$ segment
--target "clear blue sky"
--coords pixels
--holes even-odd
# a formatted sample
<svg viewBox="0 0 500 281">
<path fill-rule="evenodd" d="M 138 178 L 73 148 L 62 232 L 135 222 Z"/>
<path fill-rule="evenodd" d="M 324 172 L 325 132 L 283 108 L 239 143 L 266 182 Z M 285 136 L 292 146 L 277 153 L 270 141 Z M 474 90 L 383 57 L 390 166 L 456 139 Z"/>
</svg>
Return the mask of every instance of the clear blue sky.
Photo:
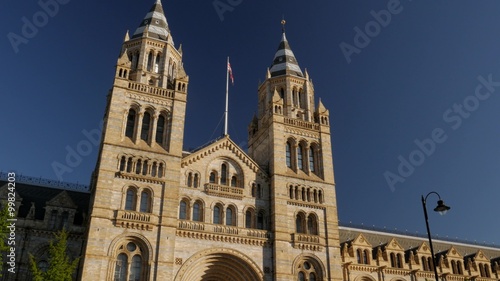
<svg viewBox="0 0 500 281">
<path fill-rule="evenodd" d="M 430 210 L 430 224 L 434 234 L 500 245 L 500 221 L 498 213 L 500 190 L 500 88 L 496 82 L 479 82 L 482 76 L 484 80 L 500 81 L 500 38 L 498 34 L 500 1 L 388 1 L 303 1 L 197 0 L 173 1 L 163 0 L 164 8 L 176 45 L 183 44 L 184 65 L 190 79 L 185 135 L 185 149 L 195 148 L 220 135 L 222 127 L 216 128 L 224 109 L 225 71 L 226 56 L 230 56 L 236 84 L 230 88 L 230 137 L 246 148 L 247 126 L 256 110 L 258 82 L 263 80 L 280 41 L 282 15 L 286 20 L 287 37 L 302 69 L 307 68 L 314 83 L 316 96 L 330 109 L 339 217 L 342 222 L 425 233 L 420 196 L 436 190 L 453 209 L 443 218 Z M 0 87 L 2 109 L 0 157 L 0 171 L 14 170 L 25 175 L 57 179 L 52 167 L 53 162 L 66 163 L 67 148 L 76 149 L 86 138 L 81 131 L 97 129 L 104 112 L 107 93 L 112 84 L 115 64 L 126 29 L 134 31 L 154 1 L 60 1 L 57 12 L 47 15 L 37 1 L 4 0 L 0 4 L 3 13 L 0 26 L 2 59 Z M 61 177 L 66 181 L 88 183 L 97 158 L 97 146 L 92 146 L 89 155 L 83 157 L 78 165 Z M 213 6 L 230 2 L 237 5 L 220 15 Z M 37 21 L 37 31 L 24 29 L 23 16 L 30 22 Z M 398 173 L 398 166 L 404 161 L 413 161 L 413 169 L 406 167 Z M 341 44 L 352 52 L 349 63 L 341 48 Z M 429 209 L 433 208 L 438 197 L 429 196 Z M 13 33 L 17 34 L 17 52 L 11 43 Z M 388 183 L 384 174 L 392 173 L 393 189 Z M 425 143 L 421 149 L 415 141 Z M 373 22 L 377 16 L 382 23 Z"/>
</svg>

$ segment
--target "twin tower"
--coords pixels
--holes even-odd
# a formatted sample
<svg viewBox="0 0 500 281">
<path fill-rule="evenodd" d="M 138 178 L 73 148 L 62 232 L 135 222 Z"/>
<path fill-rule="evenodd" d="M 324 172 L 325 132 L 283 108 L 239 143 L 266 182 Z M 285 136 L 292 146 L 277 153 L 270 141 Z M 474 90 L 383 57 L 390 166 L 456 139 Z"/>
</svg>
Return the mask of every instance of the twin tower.
<svg viewBox="0 0 500 281">
<path fill-rule="evenodd" d="M 183 67 L 183 50 L 175 46 L 160 0 L 157 0 L 133 34 L 126 34 L 117 63 L 114 83 L 108 95 L 101 146 L 91 185 L 90 219 L 83 259 L 82 280 L 136 281 L 141 280 L 211 281 L 304 280 L 341 280 L 342 276 L 329 118 L 329 113 L 322 103 L 315 104 L 314 88 L 307 72 L 302 71 L 290 47 L 284 32 L 265 80 L 258 88 L 258 113 L 249 124 L 248 152 L 243 151 L 227 135 L 195 151 L 182 151 L 189 78 Z"/>
</svg>

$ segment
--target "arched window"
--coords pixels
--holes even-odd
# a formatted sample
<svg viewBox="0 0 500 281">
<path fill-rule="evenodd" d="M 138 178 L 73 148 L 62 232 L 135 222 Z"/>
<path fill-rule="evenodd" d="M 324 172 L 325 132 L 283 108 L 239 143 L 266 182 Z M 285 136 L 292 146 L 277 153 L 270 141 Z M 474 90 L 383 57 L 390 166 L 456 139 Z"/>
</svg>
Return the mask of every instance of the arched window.
<svg viewBox="0 0 500 281">
<path fill-rule="evenodd" d="M 164 143 L 164 133 L 166 124 L 165 123 L 166 120 L 164 116 L 163 115 L 159 115 L 157 123 L 155 140 L 158 144 L 163 145 Z"/>
<path fill-rule="evenodd" d="M 142 175 L 146 175 L 148 172 L 148 160 L 145 160 L 143 164 L 142 173 Z"/>
<path fill-rule="evenodd" d="M 303 149 L 301 145 L 298 145 L 297 150 L 297 165 L 298 169 L 303 170 Z"/>
<path fill-rule="evenodd" d="M 216 174 L 213 170 L 210 174 L 209 178 L 209 182 L 212 183 L 216 183 Z"/>
<path fill-rule="evenodd" d="M 125 210 L 134 210 L 135 212 L 136 206 L 136 199 L 137 195 L 135 189 L 131 187 L 127 190 L 126 195 Z"/>
<path fill-rule="evenodd" d="M 262 189 L 260 184 L 257 184 L 257 198 L 261 199 L 262 197 Z"/>
<path fill-rule="evenodd" d="M 363 253 L 361 249 L 357 249 L 356 252 L 357 263 L 360 264 L 362 263 L 363 257 Z"/>
<path fill-rule="evenodd" d="M 295 87 L 292 90 L 292 103 L 295 107 L 297 104 L 297 91 Z"/>
<path fill-rule="evenodd" d="M 434 262 L 432 258 L 430 257 L 428 257 L 427 260 L 427 265 L 429 269 L 429 271 L 433 271 L 434 269 Z"/>
<path fill-rule="evenodd" d="M 193 221 L 203 221 L 203 210 L 202 206 L 200 202 L 195 202 L 193 206 Z"/>
<path fill-rule="evenodd" d="M 154 161 L 152 167 L 151 171 L 151 175 L 154 177 L 158 176 L 157 175 L 157 163 L 155 162 Z"/>
<path fill-rule="evenodd" d="M 115 267 L 114 280 L 117 281 L 126 281 L 127 279 L 127 265 L 128 267 L 127 255 L 123 253 L 122 253 L 118 255 Z"/>
<path fill-rule="evenodd" d="M 132 171 L 132 166 L 133 162 L 132 161 L 132 157 L 129 157 L 127 163 L 126 171 L 129 173 Z"/>
<path fill-rule="evenodd" d="M 136 70 L 137 66 L 138 58 L 138 54 L 136 53 L 135 52 L 132 56 L 132 70 Z"/>
<path fill-rule="evenodd" d="M 160 54 L 157 54 L 154 66 L 154 72 L 157 73 L 159 72 L 160 56 Z"/>
<path fill-rule="evenodd" d="M 45 260 L 42 260 L 37 263 L 38 267 L 42 272 L 46 272 L 47 271 L 49 267 L 49 263 Z"/>
<path fill-rule="evenodd" d="M 117 256 L 115 265 L 114 274 L 114 281 L 137 281 L 144 280 L 143 272 L 146 271 L 147 264 L 144 261 L 144 257 L 145 253 L 143 252 L 144 248 L 139 246 L 135 243 L 131 241 L 125 241 L 125 243 L 119 247 L 119 252 Z"/>
<path fill-rule="evenodd" d="M 399 252 L 397 255 L 396 267 L 399 268 L 403 268 L 403 259 L 401 254 Z"/>
<path fill-rule="evenodd" d="M 458 274 L 462 275 L 463 273 L 462 265 L 461 261 L 458 261 L 457 264 Z"/>
<path fill-rule="evenodd" d="M 199 176 L 196 172 L 194 175 L 194 187 L 197 188 L 199 187 Z"/>
<path fill-rule="evenodd" d="M 287 167 L 291 168 L 292 167 L 291 156 L 291 145 L 288 141 L 286 144 L 286 163 Z"/>
<path fill-rule="evenodd" d="M 140 174 L 142 166 L 142 161 L 139 159 L 136 164 L 136 174 Z"/>
<path fill-rule="evenodd" d="M 316 217 L 312 214 L 311 213 L 308 217 L 307 222 L 308 230 L 308 234 L 314 235 L 318 235 L 317 226 L 317 224 Z"/>
<path fill-rule="evenodd" d="M 221 208 L 219 206 L 215 206 L 214 208 L 213 219 L 213 223 L 216 224 L 221 224 Z"/>
<path fill-rule="evenodd" d="M 370 256 L 370 251 L 366 249 L 365 248 L 363 258 L 363 262 L 364 264 L 368 264 L 370 263 L 369 254 Z"/>
<path fill-rule="evenodd" d="M 179 219 L 186 220 L 187 218 L 187 203 L 185 201 L 181 201 L 180 203 L 179 212 Z"/>
<path fill-rule="evenodd" d="M 153 60 L 153 53 L 154 52 L 150 51 L 148 56 L 147 65 L 147 71 L 151 71 L 152 70 Z"/>
<path fill-rule="evenodd" d="M 226 225 L 235 225 L 234 222 L 235 221 L 233 211 L 234 210 L 230 207 L 229 206 L 226 210 Z"/>
<path fill-rule="evenodd" d="M 163 168 L 163 163 L 161 163 L 159 164 L 158 173 L 158 177 L 161 178 L 163 177 L 163 172 L 164 166 Z"/>
<path fill-rule="evenodd" d="M 390 253 L 390 257 L 391 267 L 395 268 L 396 266 L 396 257 L 394 253 Z"/>
<path fill-rule="evenodd" d="M 296 232 L 299 233 L 305 233 L 304 228 L 304 218 L 303 214 L 298 213 L 296 217 Z"/>
<path fill-rule="evenodd" d="M 248 228 L 252 228 L 253 222 L 253 212 L 251 210 L 247 210 L 245 214 L 245 227 Z"/>
<path fill-rule="evenodd" d="M 305 108 L 304 103 L 304 101 L 303 92 L 301 88 L 298 93 L 298 106 L 301 108 Z"/>
<path fill-rule="evenodd" d="M 126 167 L 126 157 L 124 156 L 122 156 L 120 160 L 120 165 L 119 169 L 120 171 L 124 171 Z"/>
<path fill-rule="evenodd" d="M 136 118 L 136 112 L 135 110 L 131 108 L 128 113 L 126 126 L 125 135 L 126 137 L 133 138 L 134 131 Z"/>
<path fill-rule="evenodd" d="M 149 192 L 145 191 L 142 191 L 141 193 L 140 212 L 145 212 L 149 213 L 151 211 L 150 208 L 150 196 Z"/>
<path fill-rule="evenodd" d="M 303 263 L 299 264 L 298 271 L 298 280 L 301 281 L 314 281 L 318 280 L 318 276 L 321 276 L 321 273 L 318 271 L 320 270 L 313 262 L 305 261 Z"/>
<path fill-rule="evenodd" d="M 481 278 L 482 277 L 486 277 L 484 266 L 482 263 L 479 263 L 479 269 Z"/>
<path fill-rule="evenodd" d="M 151 114 L 149 112 L 145 112 L 143 117 L 141 135 L 141 139 L 147 142 L 149 141 L 150 127 L 151 118 Z"/>
<path fill-rule="evenodd" d="M 427 261 L 426 257 L 422 257 L 421 259 L 422 263 L 422 268 L 424 271 L 428 271 L 429 270 L 427 265 Z"/>
<path fill-rule="evenodd" d="M 221 166 L 221 179 L 220 184 L 223 185 L 227 185 L 227 166 L 224 162 Z"/>
<path fill-rule="evenodd" d="M 455 260 L 452 260 L 451 262 L 452 272 L 453 274 L 457 274 L 458 271 L 457 268 Z"/>
<path fill-rule="evenodd" d="M 194 175 L 190 172 L 188 175 L 187 182 L 187 186 L 190 187 L 192 186 L 193 176 Z"/>
<path fill-rule="evenodd" d="M 264 229 L 264 214 L 261 210 L 258 214 L 257 219 L 257 228 L 260 229 Z"/>
<path fill-rule="evenodd" d="M 231 185 L 232 187 L 236 187 L 237 185 L 237 178 L 236 176 L 232 176 L 231 181 Z"/>
<path fill-rule="evenodd" d="M 64 229 L 62 228 L 67 229 L 68 227 L 69 217 L 69 213 L 66 211 L 65 210 L 62 214 L 62 216 L 60 224 L 59 229 Z"/>
<path fill-rule="evenodd" d="M 285 89 L 281 88 L 280 92 L 280 96 L 283 100 L 284 96 L 284 90 Z"/>
<path fill-rule="evenodd" d="M 485 277 L 490 278 L 491 278 L 491 276 L 489 266 L 488 264 L 484 264 L 485 276 Z"/>
<path fill-rule="evenodd" d="M 252 197 L 256 197 L 256 190 L 257 188 L 255 182 L 254 184 L 253 182 L 251 191 Z"/>
<path fill-rule="evenodd" d="M 140 255 L 134 255 L 132 259 L 132 264 L 131 262 L 130 270 L 129 281 L 138 281 L 142 279 L 141 276 L 142 263 L 142 259 Z"/>
<path fill-rule="evenodd" d="M 315 159 L 314 150 L 311 146 L 309 149 L 309 171 L 311 172 L 315 172 Z"/>
</svg>

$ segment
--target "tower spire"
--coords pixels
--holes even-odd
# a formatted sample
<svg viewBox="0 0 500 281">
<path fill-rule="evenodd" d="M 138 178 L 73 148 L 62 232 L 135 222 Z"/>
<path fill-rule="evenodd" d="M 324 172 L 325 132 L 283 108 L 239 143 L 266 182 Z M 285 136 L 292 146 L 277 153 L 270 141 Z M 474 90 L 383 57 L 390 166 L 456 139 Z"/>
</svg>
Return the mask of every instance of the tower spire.
<svg viewBox="0 0 500 281">
<path fill-rule="evenodd" d="M 166 41 L 171 41 L 170 30 L 162 7 L 161 0 L 156 0 L 152 7 L 146 15 L 134 33 L 132 38 L 143 37 L 146 29 L 148 32 L 147 37 L 149 37 Z"/>
<path fill-rule="evenodd" d="M 286 37 L 285 30 L 285 26 L 286 22 L 284 19 L 281 21 L 282 27 L 282 38 L 279 46 L 276 52 L 274 57 L 273 62 L 270 68 L 271 77 L 289 74 L 301 77 L 305 77 L 304 76 L 292 51 Z"/>
</svg>

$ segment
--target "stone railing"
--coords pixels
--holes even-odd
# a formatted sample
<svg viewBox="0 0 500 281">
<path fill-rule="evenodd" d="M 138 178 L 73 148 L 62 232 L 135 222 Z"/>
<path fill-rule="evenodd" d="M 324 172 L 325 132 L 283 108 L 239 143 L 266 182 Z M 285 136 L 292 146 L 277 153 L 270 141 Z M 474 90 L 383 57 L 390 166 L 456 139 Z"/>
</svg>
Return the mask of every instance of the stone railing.
<svg viewBox="0 0 500 281">
<path fill-rule="evenodd" d="M 181 229 L 193 230 L 204 231 L 205 229 L 205 224 L 200 222 L 194 222 L 190 221 L 180 220 L 178 226 Z"/>
<path fill-rule="evenodd" d="M 248 229 L 246 233 L 247 236 L 259 238 L 270 238 L 269 236 L 269 232 L 265 230 L 252 229 Z"/>
<path fill-rule="evenodd" d="M 456 275 L 448 274 L 450 275 L 446 275 L 446 281 L 465 281 L 465 277 L 464 276 Z M 474 279 L 476 280 L 480 279 L 478 278 Z"/>
<path fill-rule="evenodd" d="M 243 197 L 243 188 L 233 187 L 220 185 L 216 184 L 209 183 L 205 184 L 205 191 L 207 194 L 226 198 L 237 199 L 241 200 Z"/>
<path fill-rule="evenodd" d="M 137 212 L 133 211 L 125 210 L 117 210 L 115 214 L 115 218 L 116 226 L 120 226 L 126 228 L 136 229 L 143 230 L 152 230 L 154 225 L 158 225 L 158 217 L 150 213 Z"/>
<path fill-rule="evenodd" d="M 322 240 L 319 236 L 313 235 L 294 233 L 295 234 L 291 234 L 291 242 L 293 247 L 298 249 L 307 250 L 318 251 L 322 251 L 323 247 L 323 243 L 324 244 Z"/>
<path fill-rule="evenodd" d="M 286 118 L 285 116 L 284 121 L 284 123 L 288 125 L 291 125 L 297 127 L 304 128 L 308 129 L 319 130 L 319 124 L 314 123 L 302 120 L 290 118 Z"/>
<path fill-rule="evenodd" d="M 162 88 L 152 86 L 134 82 L 129 82 L 128 87 L 129 89 L 144 93 L 161 96 L 164 97 L 174 98 L 174 92 L 175 91 Z"/>
<path fill-rule="evenodd" d="M 312 243 L 319 244 L 320 242 L 320 237 L 315 235 L 311 235 L 294 233 L 293 235 L 292 233 L 292 241 L 295 242 Z"/>
<path fill-rule="evenodd" d="M 256 229 L 242 228 L 235 226 L 231 226 L 220 224 L 213 224 L 200 222 L 196 222 L 185 220 L 178 220 L 178 228 L 183 230 L 187 230 L 201 232 L 219 234 L 226 234 L 245 237 L 261 239 L 266 239 L 266 240 L 270 238 L 269 232 L 266 230 Z"/>
<path fill-rule="evenodd" d="M 239 233 L 239 229 L 236 227 L 227 226 L 219 225 L 214 225 L 213 227 L 213 231 L 217 233 L 222 233 L 238 235 Z"/>
</svg>

